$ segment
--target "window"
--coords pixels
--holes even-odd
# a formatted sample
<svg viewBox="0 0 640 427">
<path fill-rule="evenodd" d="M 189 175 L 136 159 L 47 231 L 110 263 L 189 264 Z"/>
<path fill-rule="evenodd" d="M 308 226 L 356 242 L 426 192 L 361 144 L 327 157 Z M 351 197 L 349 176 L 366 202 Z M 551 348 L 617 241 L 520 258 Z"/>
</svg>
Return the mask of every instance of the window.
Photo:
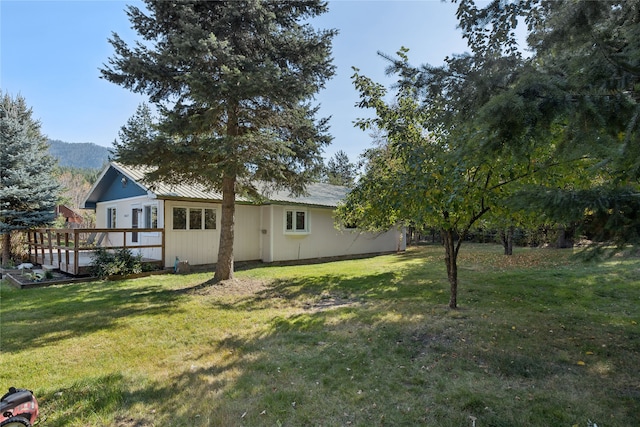
<svg viewBox="0 0 640 427">
<path fill-rule="evenodd" d="M 144 206 L 144 228 L 158 228 L 157 217 L 157 206 L 146 205 L 148 206 Z"/>
<path fill-rule="evenodd" d="M 216 228 L 216 210 L 214 209 L 205 209 L 204 211 L 205 213 L 204 228 L 208 230 L 215 230 Z"/>
<path fill-rule="evenodd" d="M 193 208 L 189 209 L 189 229 L 192 230 L 198 230 L 202 229 L 202 209 L 196 209 Z"/>
<path fill-rule="evenodd" d="M 305 233 L 309 231 L 308 222 L 308 214 L 306 210 L 285 210 L 285 233 Z"/>
<path fill-rule="evenodd" d="M 173 207 L 173 230 L 187 230 L 187 208 L 181 208 Z"/>
<path fill-rule="evenodd" d="M 215 209 L 191 208 L 183 208 L 175 207 L 173 210 L 173 230 L 215 230 L 217 227 L 216 223 L 217 217 Z"/>
<path fill-rule="evenodd" d="M 106 217 L 107 223 L 107 228 L 116 228 L 117 226 L 116 220 L 117 216 L 116 208 L 114 207 L 112 208 L 107 208 L 107 219 Z"/>
</svg>

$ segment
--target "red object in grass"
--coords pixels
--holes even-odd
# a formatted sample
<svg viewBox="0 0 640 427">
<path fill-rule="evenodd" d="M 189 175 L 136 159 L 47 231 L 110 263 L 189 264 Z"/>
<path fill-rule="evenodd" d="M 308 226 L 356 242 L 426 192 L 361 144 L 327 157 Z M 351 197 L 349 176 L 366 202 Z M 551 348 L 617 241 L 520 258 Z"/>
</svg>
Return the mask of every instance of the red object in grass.
<svg viewBox="0 0 640 427">
<path fill-rule="evenodd" d="M 0 427 L 31 427 L 37 418 L 39 411 L 37 400 L 31 391 L 24 389 L 18 389 L 11 387 L 8 392 L 0 399 Z"/>
</svg>

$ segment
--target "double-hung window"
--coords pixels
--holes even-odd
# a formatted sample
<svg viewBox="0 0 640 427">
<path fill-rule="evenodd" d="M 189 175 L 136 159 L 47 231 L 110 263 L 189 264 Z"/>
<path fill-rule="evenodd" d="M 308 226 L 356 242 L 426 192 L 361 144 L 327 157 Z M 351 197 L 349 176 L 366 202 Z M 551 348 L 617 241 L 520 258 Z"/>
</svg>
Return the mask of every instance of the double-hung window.
<svg viewBox="0 0 640 427">
<path fill-rule="evenodd" d="M 303 209 L 285 209 L 285 233 L 309 233 L 309 218 L 308 211 Z"/>
</svg>

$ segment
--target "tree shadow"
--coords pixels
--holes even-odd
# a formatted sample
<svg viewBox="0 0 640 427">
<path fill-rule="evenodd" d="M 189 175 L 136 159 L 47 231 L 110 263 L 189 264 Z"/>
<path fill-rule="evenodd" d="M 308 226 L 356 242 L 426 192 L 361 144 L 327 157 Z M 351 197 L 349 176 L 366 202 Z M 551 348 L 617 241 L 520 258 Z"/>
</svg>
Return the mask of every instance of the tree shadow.
<svg viewBox="0 0 640 427">
<path fill-rule="evenodd" d="M 175 307 L 172 303 L 181 295 L 160 285 L 152 285 L 141 287 L 109 284 L 102 287 L 99 281 L 86 284 L 78 284 L 60 287 L 41 288 L 36 291 L 25 290 L 21 293 L 30 292 L 28 300 L 22 295 L 18 302 L 14 302 L 10 295 L 4 296 L 1 313 L 2 352 L 15 353 L 30 348 L 48 345 L 68 339 L 115 327 L 119 319 L 142 314 L 154 316 L 163 314 L 170 310 L 175 312 Z"/>
</svg>

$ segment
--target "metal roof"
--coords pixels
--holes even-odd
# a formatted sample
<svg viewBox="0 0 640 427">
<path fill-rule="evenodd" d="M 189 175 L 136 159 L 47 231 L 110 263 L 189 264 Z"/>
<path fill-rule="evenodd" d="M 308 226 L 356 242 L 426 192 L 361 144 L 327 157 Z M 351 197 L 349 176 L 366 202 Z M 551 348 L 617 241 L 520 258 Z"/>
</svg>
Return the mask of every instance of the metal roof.
<svg viewBox="0 0 640 427">
<path fill-rule="evenodd" d="M 209 190 L 201 185 L 170 185 L 160 182 L 146 182 L 145 173 L 149 169 L 142 167 L 136 167 L 126 166 L 112 161 L 107 168 L 114 168 L 123 175 L 134 182 L 148 192 L 161 199 L 193 199 L 221 201 L 223 193 Z M 344 199 L 349 189 L 345 187 L 322 183 L 311 183 L 306 186 L 306 195 L 294 196 L 288 191 L 268 191 L 266 185 L 259 186 L 265 189 L 262 195 L 267 201 L 261 204 L 290 204 L 327 207 L 335 208 L 340 201 Z M 253 203 L 254 201 L 246 197 L 237 195 L 236 202 Z"/>
</svg>

